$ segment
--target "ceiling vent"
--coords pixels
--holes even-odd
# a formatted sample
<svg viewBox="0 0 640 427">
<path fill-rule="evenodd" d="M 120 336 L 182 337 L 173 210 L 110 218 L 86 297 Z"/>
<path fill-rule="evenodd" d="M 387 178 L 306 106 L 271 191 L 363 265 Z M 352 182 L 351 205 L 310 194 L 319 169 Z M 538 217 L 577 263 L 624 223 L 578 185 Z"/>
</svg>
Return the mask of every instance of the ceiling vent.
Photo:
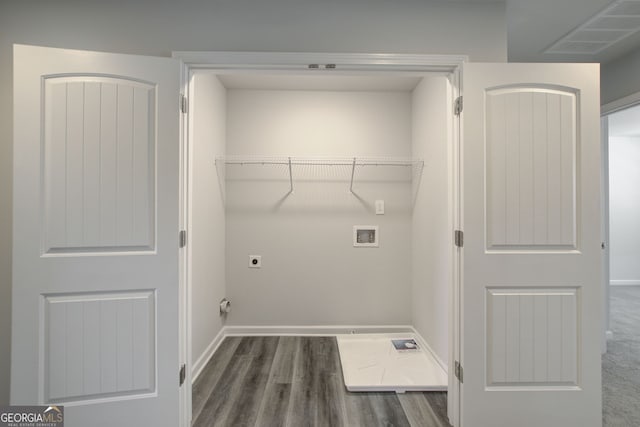
<svg viewBox="0 0 640 427">
<path fill-rule="evenodd" d="M 603 10 L 575 29 L 546 49 L 543 53 L 562 54 L 577 54 L 594 55 L 640 30 L 640 0 L 616 0 Z"/>
</svg>

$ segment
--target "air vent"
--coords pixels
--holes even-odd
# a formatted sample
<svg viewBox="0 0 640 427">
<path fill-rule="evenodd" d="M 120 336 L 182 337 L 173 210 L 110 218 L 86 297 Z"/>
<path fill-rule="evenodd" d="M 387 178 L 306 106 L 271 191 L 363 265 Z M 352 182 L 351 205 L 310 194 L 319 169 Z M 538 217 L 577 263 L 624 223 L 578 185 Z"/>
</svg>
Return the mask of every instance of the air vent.
<svg viewBox="0 0 640 427">
<path fill-rule="evenodd" d="M 617 30 L 583 30 L 577 31 L 570 36 L 566 37 L 565 40 L 575 42 L 596 42 L 600 43 L 605 42 L 614 42 L 627 35 L 627 31 Z"/>
<path fill-rule="evenodd" d="M 640 2 L 627 0 L 621 2 L 617 2 L 608 8 L 608 14 L 614 16 L 628 16 L 633 15 L 640 16 Z"/>
<path fill-rule="evenodd" d="M 593 21 L 586 26 L 587 29 L 608 30 L 615 30 L 630 31 L 634 32 L 640 29 L 640 16 L 603 16 Z"/>
<path fill-rule="evenodd" d="M 564 41 L 557 44 L 552 53 L 563 53 L 568 54 L 572 53 L 581 54 L 591 54 L 595 51 L 599 51 L 605 48 L 610 44 L 602 42 L 586 41 Z"/>
<path fill-rule="evenodd" d="M 594 55 L 640 30 L 640 0 L 618 0 L 613 2 L 606 8 L 553 44 L 543 53 L 579 54 Z"/>
</svg>

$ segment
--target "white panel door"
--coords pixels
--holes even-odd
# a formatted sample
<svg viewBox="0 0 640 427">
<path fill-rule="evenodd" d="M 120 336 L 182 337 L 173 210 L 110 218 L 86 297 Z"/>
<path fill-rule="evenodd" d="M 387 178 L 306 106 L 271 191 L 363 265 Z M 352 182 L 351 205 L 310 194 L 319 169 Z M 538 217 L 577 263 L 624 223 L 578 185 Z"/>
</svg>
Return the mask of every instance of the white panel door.
<svg viewBox="0 0 640 427">
<path fill-rule="evenodd" d="M 179 63 L 173 59 L 145 57 L 14 45 L 14 217 L 12 363 L 11 404 L 64 404 L 66 426 L 179 426 L 178 267 L 179 185 Z"/>
<path fill-rule="evenodd" d="M 599 74 L 597 64 L 472 64 L 465 65 L 463 72 L 464 101 L 462 147 L 462 220 L 464 235 L 462 278 L 462 320 L 461 361 L 463 368 L 461 417 L 463 426 L 547 426 L 601 426 L 600 336 L 602 317 L 601 290 L 600 219 Z"/>
</svg>

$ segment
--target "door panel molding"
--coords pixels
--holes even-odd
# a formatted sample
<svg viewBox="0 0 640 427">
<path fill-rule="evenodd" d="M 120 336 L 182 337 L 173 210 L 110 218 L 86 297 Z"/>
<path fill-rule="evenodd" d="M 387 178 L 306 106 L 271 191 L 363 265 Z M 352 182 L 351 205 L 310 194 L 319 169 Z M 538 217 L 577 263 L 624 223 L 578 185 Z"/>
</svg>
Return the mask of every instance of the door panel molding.
<svg viewBox="0 0 640 427">
<path fill-rule="evenodd" d="M 156 85 L 122 77 L 72 74 L 66 75 L 43 76 L 43 108 L 42 115 L 43 143 L 41 164 L 43 181 L 43 255 L 115 253 L 155 250 L 156 186 Z"/>
<path fill-rule="evenodd" d="M 578 249 L 576 200 L 577 194 L 577 132 L 578 127 L 577 94 L 575 90 L 554 85 L 527 85 L 490 88 L 485 91 L 486 109 L 485 123 L 486 237 L 487 251 L 574 251 Z"/>
<path fill-rule="evenodd" d="M 530 288 L 486 287 L 486 323 L 487 376 L 486 385 L 488 389 L 499 389 L 503 387 L 517 387 L 528 390 L 544 388 L 578 389 L 579 354 L 578 339 L 581 327 L 581 314 L 578 302 L 580 291 L 580 287 L 552 288 Z"/>
<path fill-rule="evenodd" d="M 103 399 L 113 400 L 118 397 L 129 398 L 135 395 L 154 393 L 157 377 L 155 364 L 156 356 L 156 294 L 154 290 L 42 295 L 42 326 L 43 370 L 45 378 L 43 394 L 46 403 L 66 403 Z"/>
</svg>

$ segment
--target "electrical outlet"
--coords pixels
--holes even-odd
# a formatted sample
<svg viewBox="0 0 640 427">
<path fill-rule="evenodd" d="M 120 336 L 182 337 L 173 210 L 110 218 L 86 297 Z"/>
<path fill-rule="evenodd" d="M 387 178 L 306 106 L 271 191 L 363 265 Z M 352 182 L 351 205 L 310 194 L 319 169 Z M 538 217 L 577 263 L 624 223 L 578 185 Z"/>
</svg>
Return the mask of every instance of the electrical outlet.
<svg viewBox="0 0 640 427">
<path fill-rule="evenodd" d="M 249 255 L 249 268 L 261 268 L 261 256 L 259 255 Z"/>
</svg>

